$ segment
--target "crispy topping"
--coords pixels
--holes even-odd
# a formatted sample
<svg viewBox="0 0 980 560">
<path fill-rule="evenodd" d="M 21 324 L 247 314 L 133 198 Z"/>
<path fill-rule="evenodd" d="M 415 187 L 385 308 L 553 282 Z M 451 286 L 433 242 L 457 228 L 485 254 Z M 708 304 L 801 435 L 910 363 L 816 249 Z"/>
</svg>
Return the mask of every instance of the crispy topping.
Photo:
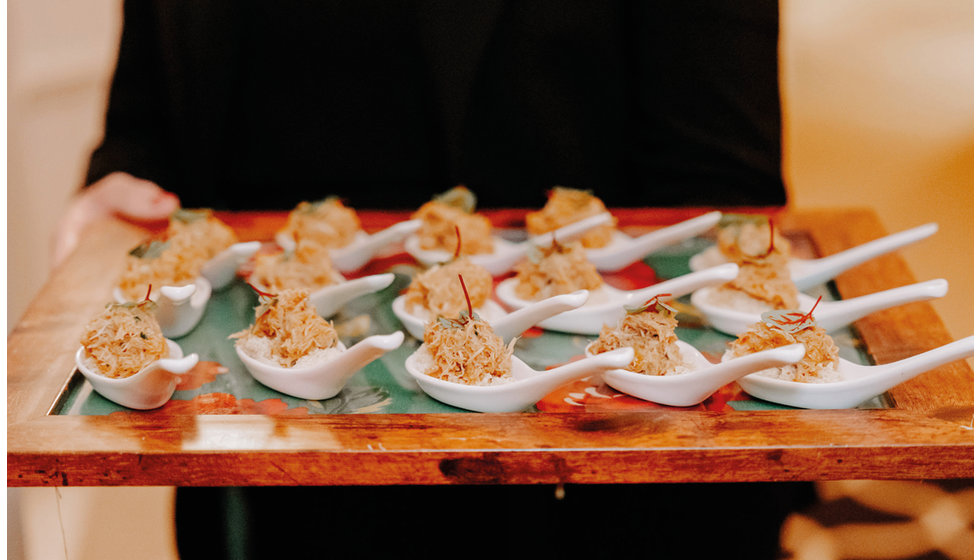
<svg viewBox="0 0 980 560">
<path fill-rule="evenodd" d="M 312 292 L 335 282 L 337 274 L 334 269 L 329 254 L 329 248 L 307 239 L 301 239 L 293 251 L 267 255 L 256 256 L 254 270 L 250 277 L 250 283 L 276 293 L 289 288 L 308 290 Z"/>
<path fill-rule="evenodd" d="M 456 187 L 451 190 L 422 205 L 411 217 L 422 221 L 422 225 L 417 234 L 421 248 L 425 250 L 437 249 L 461 255 L 470 255 L 492 253 L 494 249 L 492 234 L 492 225 L 489 219 L 484 216 L 472 213 L 475 205 L 475 197 L 470 200 L 472 193 L 464 187 Z M 457 238 L 457 228 L 460 234 Z"/>
<path fill-rule="evenodd" d="M 474 264 L 465 256 L 446 264 L 434 266 L 415 276 L 407 289 L 405 302 L 406 308 L 410 313 L 417 314 L 424 311 L 429 313 L 433 317 L 454 317 L 462 310 L 467 308 L 466 298 L 458 286 L 458 276 L 462 275 L 468 288 L 472 307 L 479 308 L 490 298 L 493 286 L 493 278 L 487 270 Z"/>
<path fill-rule="evenodd" d="M 361 228 L 361 223 L 355 211 L 347 207 L 336 197 L 329 197 L 323 200 L 315 202 L 302 202 L 290 213 L 283 231 L 298 242 L 307 240 L 315 244 L 330 248 L 337 248 L 346 246 L 352 242 Z"/>
<path fill-rule="evenodd" d="M 526 217 L 527 230 L 532 235 L 540 235 L 581 220 L 591 216 L 607 212 L 605 205 L 589 191 L 560 187 L 555 187 L 549 191 L 547 202 L 541 210 L 528 213 Z M 607 245 L 611 240 L 616 227 L 615 220 L 613 223 L 597 227 L 581 238 L 582 245 L 586 248 L 598 248 Z"/>
<path fill-rule="evenodd" d="M 263 339 L 264 348 L 268 348 L 269 356 L 254 356 L 272 360 L 284 367 L 292 367 L 302 358 L 317 351 L 334 347 L 338 341 L 337 334 L 331 323 L 319 316 L 308 298 L 308 291 L 300 289 L 286 289 L 275 295 L 260 293 L 260 304 L 255 311 L 256 319 L 254 324 L 249 328 L 234 334 L 230 338 L 238 339 L 237 345 L 249 346 L 250 339 L 255 338 Z"/>
<path fill-rule="evenodd" d="M 781 316 L 789 320 L 790 329 L 779 323 L 773 324 L 768 317 L 752 326 L 730 345 L 731 355 L 736 357 L 796 343 L 803 343 L 806 348 L 804 359 L 797 363 L 773 369 L 772 375 L 779 378 L 802 382 L 820 382 L 834 377 L 839 360 L 839 350 L 825 330 L 812 322 L 812 312 L 804 314 L 800 312 L 785 313 Z"/>
<path fill-rule="evenodd" d="M 668 375 L 682 373 L 687 370 L 674 331 L 677 325 L 676 311 L 660 302 L 658 298 L 670 296 L 664 293 L 654 297 L 642 307 L 629 312 L 615 328 L 604 324 L 598 339 L 588 346 L 589 353 L 597 354 L 631 346 L 634 350 L 634 360 L 627 369 L 634 372 L 650 375 Z"/>
<path fill-rule="evenodd" d="M 515 292 L 519 297 L 530 300 L 538 300 L 557 295 L 570 293 L 580 289 L 597 289 L 602 283 L 602 278 L 592 263 L 588 261 L 585 252 L 580 243 L 576 242 L 564 245 L 555 242 L 548 248 L 532 248 L 527 259 L 515 266 L 517 282 Z"/>
<path fill-rule="evenodd" d="M 81 341 L 86 359 L 90 361 L 93 370 L 112 378 L 125 378 L 133 375 L 151 363 L 167 356 L 167 344 L 154 314 L 157 305 L 147 299 L 142 301 L 108 305 L 102 313 L 87 324 Z"/>
</svg>

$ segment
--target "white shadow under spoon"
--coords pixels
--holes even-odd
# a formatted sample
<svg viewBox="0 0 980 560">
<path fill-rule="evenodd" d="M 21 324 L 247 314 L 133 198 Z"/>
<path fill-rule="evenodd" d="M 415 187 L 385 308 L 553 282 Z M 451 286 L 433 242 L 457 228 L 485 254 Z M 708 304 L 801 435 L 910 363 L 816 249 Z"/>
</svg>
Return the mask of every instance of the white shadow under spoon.
<svg viewBox="0 0 980 560">
<path fill-rule="evenodd" d="M 134 375 L 124 378 L 113 378 L 105 376 L 89 368 L 84 358 L 84 348 L 79 346 L 75 358 L 77 368 L 92 386 L 95 391 L 107 399 L 128 408 L 140 410 L 147 410 L 160 407 L 170 399 L 181 376 L 190 371 L 198 362 L 198 354 L 192 354 L 185 357 L 179 345 L 168 338 L 166 342 L 168 350 L 167 358 L 157 360 L 147 365 Z"/>
<path fill-rule="evenodd" d="M 821 383 L 805 383 L 773 378 L 758 373 L 750 374 L 736 381 L 744 391 L 756 398 L 798 408 L 817 409 L 843 409 L 852 408 L 888 390 L 925 372 L 954 361 L 971 357 L 974 353 L 974 337 L 970 336 L 909 358 L 887 364 L 863 366 L 840 358 L 838 370 L 843 380 Z"/>
<path fill-rule="evenodd" d="M 811 259 L 791 258 L 789 263 L 791 275 L 798 289 L 802 291 L 822 284 L 834 278 L 841 273 L 867 261 L 929 237 L 938 231 L 938 225 L 933 222 L 871 241 L 826 257 Z M 727 261 L 715 245 L 691 257 L 689 265 L 692 270 L 699 270 Z"/>
<path fill-rule="evenodd" d="M 695 347 L 678 340 L 683 360 L 692 367 L 686 372 L 670 375 L 648 375 L 624 369 L 609 370 L 603 373 L 603 379 L 610 386 L 622 392 L 641 399 L 670 406 L 684 407 L 697 405 L 705 400 L 720 388 L 744 376 L 764 369 L 796 363 L 805 356 L 805 346 L 801 344 L 789 345 L 743 356 L 726 362 L 712 364 Z"/>
<path fill-rule="evenodd" d="M 493 253 L 468 255 L 471 262 L 486 269 L 495 277 L 507 273 L 524 257 L 532 246 L 547 246 L 556 240 L 560 243 L 572 241 L 581 237 L 596 227 L 612 222 L 612 216 L 608 213 L 601 213 L 565 226 L 549 233 L 533 237 L 522 242 L 512 242 L 493 236 L 494 249 Z M 405 240 L 406 251 L 426 267 L 449 261 L 454 255 L 450 252 L 439 249 L 421 249 L 419 237 L 412 235 Z"/>
<path fill-rule="evenodd" d="M 714 211 L 691 219 L 656 230 L 634 238 L 618 231 L 614 235 L 612 240 L 604 247 L 585 250 L 587 257 L 600 272 L 616 272 L 642 259 L 656 251 L 708 231 L 718 223 L 722 217 L 721 211 Z"/>
<path fill-rule="evenodd" d="M 372 335 L 348 348 L 338 341 L 336 354 L 318 363 L 300 367 L 284 367 L 268 363 L 250 356 L 236 344 L 236 351 L 243 364 L 256 380 L 269 387 L 285 394 L 299 398 L 313 400 L 321 400 L 334 397 L 340 392 L 352 376 L 368 364 L 384 354 L 399 347 L 404 339 L 404 333 L 397 331 L 386 335 Z"/>
<path fill-rule="evenodd" d="M 829 331 L 834 331 L 874 312 L 909 303 L 930 300 L 944 296 L 948 290 L 948 282 L 942 278 L 927 281 L 844 300 L 821 302 L 814 311 L 813 316 L 818 325 Z M 717 330 L 732 336 L 738 336 L 747 330 L 749 326 L 760 321 L 762 312 L 749 312 L 722 306 L 710 301 L 713 288 L 709 287 L 693 292 L 691 299 L 691 304 L 700 311 L 709 325 Z M 799 309 L 806 312 L 816 303 L 816 299 L 806 294 L 798 293 Z"/>
<path fill-rule="evenodd" d="M 157 305 L 155 315 L 164 336 L 168 338 L 178 338 L 190 332 L 199 322 L 203 315 L 212 292 L 211 285 L 205 277 L 198 277 L 193 283 L 182 286 L 163 286 L 151 298 Z M 113 290 L 113 297 L 117 303 L 124 303 L 128 301 L 118 287 Z"/>
<path fill-rule="evenodd" d="M 685 275 L 658 283 L 642 289 L 625 291 L 614 288 L 604 283 L 598 288 L 590 291 L 588 301 L 578 308 L 563 312 L 538 322 L 537 326 L 548 330 L 585 335 L 598 335 L 603 325 L 615 325 L 625 314 L 624 306 L 638 307 L 654 296 L 663 293 L 669 293 L 676 298 L 704 287 L 725 283 L 737 277 L 738 266 L 733 263 L 727 263 L 719 266 Z M 513 310 L 520 309 L 533 305 L 535 301 L 523 299 L 514 292 L 518 283 L 516 277 L 504 280 L 497 285 L 496 294 L 499 300 L 507 307 Z"/>
<path fill-rule="evenodd" d="M 427 347 L 423 344 L 405 361 L 405 367 L 426 394 L 437 400 L 456 407 L 477 412 L 516 412 L 526 409 L 566 382 L 612 369 L 625 367 L 632 362 L 634 353 L 632 348 L 624 348 L 575 361 L 544 371 L 535 370 L 516 357 L 511 358 L 512 380 L 488 386 L 477 386 L 441 380 L 425 374 L 424 362 L 429 359 Z"/>
</svg>

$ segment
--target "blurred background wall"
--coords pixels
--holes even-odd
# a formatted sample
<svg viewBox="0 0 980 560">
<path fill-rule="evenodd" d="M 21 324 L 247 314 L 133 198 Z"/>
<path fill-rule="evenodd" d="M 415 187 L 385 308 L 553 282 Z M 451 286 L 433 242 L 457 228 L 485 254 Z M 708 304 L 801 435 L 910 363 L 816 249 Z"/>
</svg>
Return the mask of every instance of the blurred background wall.
<svg viewBox="0 0 980 560">
<path fill-rule="evenodd" d="M 782 0 L 782 60 L 786 158 L 785 173 L 793 207 L 868 206 L 875 207 L 889 233 L 931 221 L 940 223 L 939 234 L 901 252 L 920 281 L 941 276 L 951 281 L 949 294 L 934 304 L 955 339 L 973 333 L 973 3 L 968 0 Z M 98 140 L 121 24 L 120 0 L 11 0 L 8 4 L 7 328 L 9 333 L 49 273 L 50 236 L 73 191 L 80 185 L 89 152 Z M 71 559 L 175 558 L 170 520 L 172 490 L 69 488 L 61 490 L 61 512 Z M 12 558 L 64 557 L 56 495 L 50 488 L 11 491 L 8 545 Z"/>
</svg>

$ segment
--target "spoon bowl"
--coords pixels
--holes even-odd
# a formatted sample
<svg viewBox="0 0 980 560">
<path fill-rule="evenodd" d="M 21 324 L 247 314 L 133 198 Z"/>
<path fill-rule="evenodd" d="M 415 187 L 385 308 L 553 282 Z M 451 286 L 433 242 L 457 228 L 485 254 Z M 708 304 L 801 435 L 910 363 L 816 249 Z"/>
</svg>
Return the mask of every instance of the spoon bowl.
<svg viewBox="0 0 980 560">
<path fill-rule="evenodd" d="M 575 240 L 594 228 L 612 222 L 612 216 L 608 213 L 602 213 L 584 219 L 543 235 L 536 236 L 522 242 L 515 243 L 498 237 L 493 238 L 494 249 L 492 253 L 468 255 L 471 262 L 488 270 L 495 277 L 508 273 L 526 254 L 532 246 L 547 246 L 556 240 L 560 243 Z M 419 237 L 412 235 L 407 238 L 405 244 L 406 251 L 422 264 L 427 267 L 452 260 L 453 254 L 441 249 L 421 249 Z"/>
<path fill-rule="evenodd" d="M 240 267 L 256 254 L 261 247 L 261 241 L 252 241 L 233 244 L 208 261 L 201 269 L 201 276 L 208 280 L 213 290 L 221 290 L 228 286 L 234 279 Z"/>
<path fill-rule="evenodd" d="M 755 372 L 736 381 L 746 393 L 763 400 L 794 407 L 812 409 L 843 409 L 852 408 L 890 389 L 923 373 L 951 362 L 973 356 L 974 350 L 974 337 L 970 336 L 915 356 L 887 364 L 871 366 L 858 365 L 843 359 L 839 360 L 838 372 L 843 379 L 824 383 L 805 383 L 773 378 Z"/>
<path fill-rule="evenodd" d="M 811 259 L 791 258 L 789 264 L 791 276 L 798 289 L 803 291 L 822 284 L 832 279 L 841 273 L 867 261 L 929 237 L 938 231 L 938 224 L 931 223 L 883 237 L 857 246 L 826 257 Z M 699 270 L 728 261 L 715 245 L 691 257 L 689 264 L 691 270 Z"/>
<path fill-rule="evenodd" d="M 600 287 L 590 291 L 586 303 L 574 309 L 563 312 L 538 322 L 537 326 L 548 330 L 585 335 L 598 335 L 603 325 L 615 325 L 626 314 L 624 306 L 639 306 L 655 295 L 668 292 L 674 297 L 679 297 L 706 286 L 711 286 L 732 280 L 737 276 L 738 266 L 733 263 L 727 263 L 719 266 L 678 277 L 642 289 L 625 291 L 614 288 L 604 283 Z M 496 289 L 497 298 L 509 309 L 521 309 L 533 305 L 535 301 L 523 299 L 516 294 L 517 278 L 509 278 L 499 283 Z"/>
<path fill-rule="evenodd" d="M 795 363 L 802 359 L 805 353 L 804 344 L 794 344 L 748 355 L 717 364 L 712 364 L 695 347 L 678 340 L 683 360 L 692 367 L 687 372 L 671 375 L 648 375 L 624 369 L 607 370 L 603 374 L 603 379 L 610 387 L 635 397 L 660 404 L 681 407 L 694 406 L 704 401 L 720 388 L 748 374 L 765 369 Z"/>
<path fill-rule="evenodd" d="M 180 377 L 192 369 L 198 363 L 198 354 L 192 354 L 185 357 L 179 345 L 168 338 L 166 342 L 168 350 L 167 358 L 157 360 L 147 365 L 134 375 L 124 378 L 110 378 L 92 369 L 85 359 L 83 347 L 79 347 L 75 355 L 76 367 L 88 381 L 95 391 L 107 399 L 127 408 L 142 410 L 158 408 L 167 402 L 172 396 Z"/>
<path fill-rule="evenodd" d="M 535 370 L 516 357 L 511 358 L 512 380 L 488 386 L 475 386 L 441 380 L 425 374 L 425 363 L 430 357 L 427 348 L 424 344 L 405 361 L 405 367 L 425 393 L 437 400 L 456 407 L 477 412 L 518 412 L 531 406 L 562 384 L 577 378 L 585 377 L 611 369 L 626 367 L 633 359 L 633 348 L 625 348 L 585 358 L 544 371 Z"/>
<path fill-rule="evenodd" d="M 339 271 L 345 273 L 355 272 L 364 266 L 387 246 L 401 241 L 419 229 L 422 225 L 420 220 L 407 220 L 393 225 L 387 228 L 372 234 L 361 231 L 357 232 L 353 241 L 344 247 L 330 249 L 329 253 L 334 267 Z M 275 235 L 276 244 L 286 251 L 291 251 L 295 249 L 295 240 L 289 235 L 281 231 Z"/>
<path fill-rule="evenodd" d="M 160 288 L 159 293 L 150 298 L 158 304 L 155 314 L 164 336 L 168 338 L 179 338 L 190 332 L 198 324 L 202 317 L 212 292 L 211 284 L 205 277 L 198 277 L 193 283 L 181 286 L 164 286 Z M 117 303 L 124 303 L 128 301 L 118 287 L 113 290 L 113 297 Z"/>
<path fill-rule="evenodd" d="M 322 400 L 334 397 L 341 391 L 351 377 L 368 364 L 384 354 L 399 347 L 404 339 L 404 333 L 398 331 L 385 335 L 371 335 L 347 349 L 339 340 L 336 346 L 337 352 L 321 361 L 302 367 L 282 367 L 251 357 L 236 344 L 236 352 L 246 368 L 257 381 L 280 392 L 294 397 L 311 400 Z"/>
<path fill-rule="evenodd" d="M 814 310 L 813 316 L 817 324 L 828 331 L 834 331 L 874 312 L 904 304 L 933 299 L 944 296 L 948 290 L 948 282 L 942 278 L 932 280 L 844 300 L 823 302 Z M 715 329 L 732 336 L 738 336 L 760 320 L 761 311 L 745 311 L 723 306 L 711 301 L 713 287 L 696 290 L 692 295 L 691 302 L 703 315 L 707 323 Z M 798 293 L 799 309 L 809 310 L 816 303 L 816 299 L 806 294 Z"/>
</svg>

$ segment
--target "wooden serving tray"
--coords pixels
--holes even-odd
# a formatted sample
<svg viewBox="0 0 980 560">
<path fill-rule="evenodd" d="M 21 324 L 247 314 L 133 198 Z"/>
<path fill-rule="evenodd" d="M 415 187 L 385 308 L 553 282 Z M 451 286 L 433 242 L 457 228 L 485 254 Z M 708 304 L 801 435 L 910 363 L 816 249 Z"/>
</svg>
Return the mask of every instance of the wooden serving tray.
<svg viewBox="0 0 980 560">
<path fill-rule="evenodd" d="M 472 414 L 441 406 L 410 408 L 416 413 L 299 414 L 288 405 L 196 412 L 193 407 L 171 407 L 162 412 L 80 412 L 64 405 L 80 390 L 72 359 L 83 325 L 102 308 L 123 265 L 122 255 L 146 236 L 146 231 L 117 221 L 106 221 L 89 230 L 81 247 L 51 278 L 8 339 L 8 485 L 321 485 L 344 484 L 567 483 L 938 478 L 973 477 L 973 374 L 965 361 L 935 369 L 895 388 L 885 400 L 891 408 L 818 411 L 756 407 L 706 406 L 678 409 L 641 404 L 625 407 L 561 407 L 562 398 L 541 402 L 537 411 L 507 414 Z M 912 304 L 877 313 L 856 323 L 854 331 L 872 363 L 891 362 L 950 342 L 950 337 L 929 304 Z M 775 212 L 782 230 L 806 239 L 816 255 L 831 254 L 886 234 L 873 212 L 859 208 L 810 212 Z M 835 287 L 843 299 L 915 282 L 901 258 L 894 254 L 878 258 L 838 277 Z M 675 223 L 709 209 L 613 209 L 625 229 L 637 231 Z M 239 213 L 218 215 L 237 230 L 242 240 L 268 240 L 285 221 L 285 213 Z M 361 212 L 365 228 L 372 231 L 406 218 L 407 212 Z M 498 227 L 522 227 L 524 210 L 486 211 Z"/>
</svg>

